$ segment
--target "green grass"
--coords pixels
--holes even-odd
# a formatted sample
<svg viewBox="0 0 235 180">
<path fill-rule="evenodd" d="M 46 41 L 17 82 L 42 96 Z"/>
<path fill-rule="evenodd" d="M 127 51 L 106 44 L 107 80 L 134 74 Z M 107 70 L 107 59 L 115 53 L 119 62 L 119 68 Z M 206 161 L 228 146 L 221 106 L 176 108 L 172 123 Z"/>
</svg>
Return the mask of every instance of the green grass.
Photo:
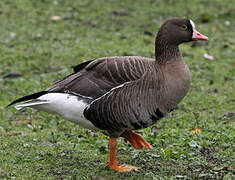
<svg viewBox="0 0 235 180">
<path fill-rule="evenodd" d="M 77 1 L 73 0 L 20 0 L 16 1 L 0 0 L 0 7 L 0 149 L 0 179 L 124 179 L 233 179 L 234 167 L 234 117 L 231 113 L 235 111 L 235 37 L 235 15 L 234 0 L 214 1 L 199 0 L 195 1 L 151 0 L 126 1 L 122 0 Z M 92 133 L 56 116 L 28 109 L 22 112 L 18 112 L 13 108 L 5 108 L 12 100 L 28 94 L 42 90 L 66 75 L 72 72 L 71 67 L 86 60 L 107 56 L 136 55 L 154 57 L 154 44 L 155 34 L 162 23 L 169 17 L 190 17 L 195 23 L 198 30 L 209 37 L 209 42 L 204 42 L 184 44 L 180 48 L 185 59 L 190 68 L 192 77 L 192 83 L 190 91 L 187 96 L 179 105 L 178 109 L 152 127 L 139 131 L 142 136 L 153 145 L 153 150 L 134 150 L 132 146 L 123 142 L 121 138 L 118 147 L 118 160 L 122 163 L 127 163 L 141 167 L 139 172 L 118 173 L 104 168 L 109 156 L 108 146 L 108 138 L 100 133 Z M 215 57 L 214 61 L 206 60 L 203 56 L 206 52 Z M 201 134 L 190 134 L 190 131 L 196 127 L 201 128 Z M 3 77 L 12 73 L 20 74 L 18 78 Z M 61 20 L 55 21 L 51 20 L 51 16 L 60 16 Z M 151 35 L 146 35 L 145 31 L 149 31 Z"/>
</svg>

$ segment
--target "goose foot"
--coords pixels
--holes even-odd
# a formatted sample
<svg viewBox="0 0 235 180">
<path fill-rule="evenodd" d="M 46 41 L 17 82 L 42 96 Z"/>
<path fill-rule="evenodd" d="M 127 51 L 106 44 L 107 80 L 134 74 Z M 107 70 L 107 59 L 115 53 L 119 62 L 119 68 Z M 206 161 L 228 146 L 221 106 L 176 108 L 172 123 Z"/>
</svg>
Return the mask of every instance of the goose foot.
<svg viewBox="0 0 235 180">
<path fill-rule="evenodd" d="M 138 171 L 139 168 L 138 167 L 126 164 L 124 164 L 122 165 L 109 167 L 110 169 L 117 170 L 119 172 L 129 172 L 133 170 L 136 171 Z"/>
<path fill-rule="evenodd" d="M 140 135 L 135 132 L 131 130 L 130 130 L 123 132 L 121 135 L 121 137 L 124 137 L 124 141 L 126 142 L 128 141 L 132 144 L 134 148 L 139 149 L 145 148 L 150 149 L 152 149 L 152 147 L 148 142 L 144 140 L 144 138 L 140 136 Z"/>
</svg>

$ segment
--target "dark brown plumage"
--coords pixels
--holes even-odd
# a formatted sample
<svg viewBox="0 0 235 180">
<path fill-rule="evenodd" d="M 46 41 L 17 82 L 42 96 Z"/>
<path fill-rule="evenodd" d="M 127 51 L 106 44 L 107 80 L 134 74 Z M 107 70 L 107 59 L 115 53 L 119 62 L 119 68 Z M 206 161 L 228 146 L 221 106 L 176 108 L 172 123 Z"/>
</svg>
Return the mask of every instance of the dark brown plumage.
<svg viewBox="0 0 235 180">
<path fill-rule="evenodd" d="M 107 57 L 88 61 L 76 66 L 72 74 L 59 81 L 52 86 L 41 92 L 21 98 L 11 103 L 10 105 L 22 101 L 31 100 L 27 102 L 17 106 L 18 109 L 26 107 L 32 107 L 53 113 L 57 113 L 68 119 L 85 127 L 101 131 L 110 137 L 110 161 L 108 166 L 119 171 L 128 171 L 132 169 L 138 170 L 132 166 L 118 166 L 116 158 L 115 148 L 117 144 L 116 138 L 122 136 L 136 148 L 152 148 L 146 141 L 132 130 L 142 129 L 150 126 L 163 117 L 174 108 L 184 98 L 188 91 L 190 86 L 190 73 L 188 68 L 181 56 L 178 46 L 180 43 L 196 40 L 207 40 L 208 38 L 196 31 L 194 23 L 190 20 L 183 18 L 174 18 L 166 21 L 162 26 L 157 34 L 155 46 L 156 60 L 150 58 L 135 56 Z M 69 97 L 75 97 L 75 100 Z"/>
</svg>

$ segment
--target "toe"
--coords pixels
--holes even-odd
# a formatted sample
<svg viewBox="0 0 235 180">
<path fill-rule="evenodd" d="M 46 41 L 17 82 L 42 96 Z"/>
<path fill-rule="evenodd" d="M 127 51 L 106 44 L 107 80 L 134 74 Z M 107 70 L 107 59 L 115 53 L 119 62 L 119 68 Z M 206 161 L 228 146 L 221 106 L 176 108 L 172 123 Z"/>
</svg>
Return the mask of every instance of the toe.
<svg viewBox="0 0 235 180">
<path fill-rule="evenodd" d="M 134 171 L 138 171 L 139 168 L 135 166 L 125 164 L 123 165 L 118 166 L 118 171 L 121 172 L 128 172 L 134 170 Z"/>
</svg>

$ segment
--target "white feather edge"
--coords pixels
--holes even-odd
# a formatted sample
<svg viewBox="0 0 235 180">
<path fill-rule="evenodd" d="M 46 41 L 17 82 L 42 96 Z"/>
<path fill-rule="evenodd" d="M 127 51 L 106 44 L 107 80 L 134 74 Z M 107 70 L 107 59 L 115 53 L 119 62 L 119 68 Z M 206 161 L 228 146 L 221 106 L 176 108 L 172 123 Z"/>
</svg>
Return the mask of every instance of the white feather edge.
<svg viewBox="0 0 235 180">
<path fill-rule="evenodd" d="M 15 106 L 15 107 L 17 110 L 21 110 L 27 107 L 30 107 L 38 105 L 46 104 L 51 103 L 47 101 L 43 101 L 35 100 L 36 101 L 31 101 L 20 104 Z"/>
<path fill-rule="evenodd" d="M 87 111 L 93 103 L 99 100 L 103 97 L 109 94 L 112 94 L 114 90 L 122 87 L 126 84 L 130 83 L 131 82 L 128 82 L 124 83 L 111 89 L 111 90 L 107 92 L 98 98 L 94 100 L 87 106 Z"/>
</svg>

